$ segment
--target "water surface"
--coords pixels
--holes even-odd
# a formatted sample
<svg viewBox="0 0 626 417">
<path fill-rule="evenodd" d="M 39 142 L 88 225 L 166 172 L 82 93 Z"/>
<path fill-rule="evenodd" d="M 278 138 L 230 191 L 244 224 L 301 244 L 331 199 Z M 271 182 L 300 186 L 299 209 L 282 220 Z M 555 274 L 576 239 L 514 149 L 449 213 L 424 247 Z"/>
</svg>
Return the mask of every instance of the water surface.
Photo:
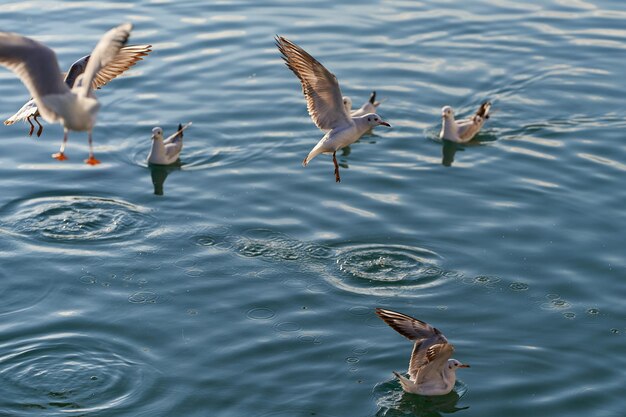
<svg viewBox="0 0 626 417">
<path fill-rule="evenodd" d="M 303 3 L 272 1 L 173 2 L 18 2 L 3 4 L 2 29 L 31 36 L 54 48 L 63 68 L 90 50 L 104 31 L 123 21 L 135 22 L 132 43 L 151 43 L 155 51 L 126 75 L 97 92 L 102 106 L 94 136 L 100 167 L 82 165 L 87 153 L 85 134 L 71 134 L 65 163 L 50 159 L 60 144 L 63 129 L 48 124 L 41 139 L 27 138 L 25 125 L 2 127 L 0 225 L 0 415 L 165 416 L 436 416 L 453 412 L 466 416 L 618 416 L 623 414 L 625 313 L 623 298 L 626 148 L 623 143 L 626 84 L 623 75 L 626 9 L 620 1 L 552 1 L 408 2 L 393 1 Z M 394 128 L 377 130 L 339 156 L 343 182 L 335 185 L 330 157 L 320 156 L 304 169 L 300 162 L 323 134 L 310 122 L 297 78 L 284 66 L 272 41 L 278 33 L 300 44 L 337 75 L 344 93 L 360 104 L 374 88 L 385 101 L 379 112 Z M 456 346 L 456 358 L 473 366 L 460 372 L 455 394 L 432 400 L 404 394 L 390 372 L 405 369 L 412 346 L 372 313 L 379 306 L 402 311 L 438 326 Z M 493 100 L 495 113 L 475 143 L 445 148 L 437 139 L 442 105 L 452 105 L 459 116 L 469 115 L 485 99 Z M 160 125 L 167 132 L 190 120 L 180 168 L 150 170 L 146 163 L 152 126 Z M 9 71 L 0 70 L 0 107 L 7 118 L 29 95 Z"/>
</svg>

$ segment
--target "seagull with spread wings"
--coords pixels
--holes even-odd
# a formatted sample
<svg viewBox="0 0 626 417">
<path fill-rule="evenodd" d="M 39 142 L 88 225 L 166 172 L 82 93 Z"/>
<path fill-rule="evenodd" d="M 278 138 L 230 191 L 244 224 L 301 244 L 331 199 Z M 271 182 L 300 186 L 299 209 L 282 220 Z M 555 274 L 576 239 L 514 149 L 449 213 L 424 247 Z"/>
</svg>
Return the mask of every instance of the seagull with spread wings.
<svg viewBox="0 0 626 417">
<path fill-rule="evenodd" d="M 99 89 L 115 78 L 120 75 L 133 66 L 151 52 L 152 45 L 130 45 L 121 48 L 119 52 L 109 64 L 99 70 L 93 81 L 92 89 Z M 31 120 L 34 120 L 38 124 L 37 137 L 41 136 L 43 128 L 38 119 L 40 113 L 33 98 L 23 105 L 16 113 L 3 122 L 6 125 L 11 125 L 19 121 L 26 121 L 30 126 L 28 135 L 32 136 L 35 127 Z M 85 71 L 87 65 L 91 55 L 86 55 L 73 63 L 68 71 L 64 76 L 64 81 L 70 89 L 74 86 L 77 77 Z"/>
<path fill-rule="evenodd" d="M 22 81 L 28 89 L 43 119 L 51 123 L 58 122 L 64 127 L 64 138 L 59 153 L 53 154 L 54 159 L 62 160 L 67 159 L 64 153 L 69 131 L 88 131 L 89 157 L 85 162 L 91 165 L 101 163 L 94 157 L 92 143 L 92 131 L 95 125 L 97 113 L 100 106 L 93 93 L 93 84 L 100 70 L 112 62 L 118 54 L 121 48 L 127 43 L 132 26 L 129 22 L 109 30 L 97 44 L 90 57 L 83 73 L 78 75 L 71 90 L 65 83 L 54 51 L 35 40 L 12 33 L 0 32 L 0 64 L 12 70 Z"/>
<path fill-rule="evenodd" d="M 390 127 L 388 123 L 375 113 L 370 113 L 356 117 L 351 116 L 344 105 L 340 88 L 336 77 L 314 58 L 300 47 L 283 37 L 276 36 L 276 44 L 287 66 L 299 78 L 307 104 L 308 112 L 316 126 L 326 133 L 303 161 L 303 166 L 307 165 L 313 158 L 322 153 L 332 153 L 335 170 L 335 176 L 336 182 L 340 182 L 339 168 L 336 157 L 337 151 L 355 142 L 366 132 L 375 126 L 382 125 Z"/>
<path fill-rule="evenodd" d="M 448 394 L 454 387 L 456 380 L 456 369 L 461 368 L 468 368 L 469 366 L 451 358 L 454 348 L 440 331 L 427 323 L 397 312 L 380 308 L 376 308 L 376 313 L 382 320 L 399 333 L 408 339 L 415 342 L 408 369 L 409 379 L 395 371 L 394 373 L 399 380 L 404 391 L 411 393 L 429 396 Z"/>
<path fill-rule="evenodd" d="M 442 107 L 442 127 L 440 133 L 440 139 L 444 139 L 458 143 L 465 143 L 470 141 L 478 134 L 484 123 L 490 117 L 489 113 L 492 104 L 488 101 L 484 101 L 481 105 L 474 116 L 466 119 L 456 121 L 454 117 L 454 110 L 449 106 Z"/>
</svg>

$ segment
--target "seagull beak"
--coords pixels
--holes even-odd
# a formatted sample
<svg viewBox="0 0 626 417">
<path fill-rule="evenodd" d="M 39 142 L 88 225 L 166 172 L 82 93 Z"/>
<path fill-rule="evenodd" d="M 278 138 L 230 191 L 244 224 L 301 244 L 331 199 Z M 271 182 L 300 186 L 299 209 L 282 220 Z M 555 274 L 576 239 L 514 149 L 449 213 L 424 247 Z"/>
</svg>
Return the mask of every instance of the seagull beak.
<svg viewBox="0 0 626 417">
<path fill-rule="evenodd" d="M 388 127 L 392 127 L 391 126 L 388 122 L 383 121 L 381 121 L 380 120 L 379 125 L 383 125 Z"/>
<path fill-rule="evenodd" d="M 461 364 L 457 367 L 462 368 L 470 368 L 470 365 L 466 364 Z"/>
</svg>

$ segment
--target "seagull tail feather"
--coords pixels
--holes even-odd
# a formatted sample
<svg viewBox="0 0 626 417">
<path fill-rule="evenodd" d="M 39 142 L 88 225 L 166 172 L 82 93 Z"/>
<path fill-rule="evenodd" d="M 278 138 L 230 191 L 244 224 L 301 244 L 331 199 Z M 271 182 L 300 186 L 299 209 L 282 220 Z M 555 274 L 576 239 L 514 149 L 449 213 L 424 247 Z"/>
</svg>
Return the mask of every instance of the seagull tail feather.
<svg viewBox="0 0 626 417">
<path fill-rule="evenodd" d="M 304 160 L 303 160 L 302 164 L 305 168 L 306 167 L 310 161 L 318 155 L 324 152 L 324 150 L 322 144 L 318 143 L 310 152 Z"/>
<path fill-rule="evenodd" d="M 417 388 L 416 384 L 405 377 L 399 373 L 394 371 L 393 373 L 398 379 L 401 385 L 403 390 L 406 392 L 413 393 L 417 393 Z"/>
</svg>

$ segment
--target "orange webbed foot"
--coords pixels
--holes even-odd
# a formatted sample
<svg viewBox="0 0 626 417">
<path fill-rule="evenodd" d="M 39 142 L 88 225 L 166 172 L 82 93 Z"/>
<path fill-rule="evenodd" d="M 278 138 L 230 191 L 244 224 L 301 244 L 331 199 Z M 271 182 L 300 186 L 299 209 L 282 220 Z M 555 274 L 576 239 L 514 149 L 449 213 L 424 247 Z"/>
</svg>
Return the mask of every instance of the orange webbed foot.
<svg viewBox="0 0 626 417">
<path fill-rule="evenodd" d="M 95 156 L 91 156 L 83 162 L 85 162 L 85 163 L 93 166 L 96 165 L 100 164 L 101 162 L 94 157 Z"/>
<path fill-rule="evenodd" d="M 58 161 L 63 161 L 68 159 L 63 152 L 59 152 L 51 155 L 55 159 L 60 160 Z"/>
</svg>

